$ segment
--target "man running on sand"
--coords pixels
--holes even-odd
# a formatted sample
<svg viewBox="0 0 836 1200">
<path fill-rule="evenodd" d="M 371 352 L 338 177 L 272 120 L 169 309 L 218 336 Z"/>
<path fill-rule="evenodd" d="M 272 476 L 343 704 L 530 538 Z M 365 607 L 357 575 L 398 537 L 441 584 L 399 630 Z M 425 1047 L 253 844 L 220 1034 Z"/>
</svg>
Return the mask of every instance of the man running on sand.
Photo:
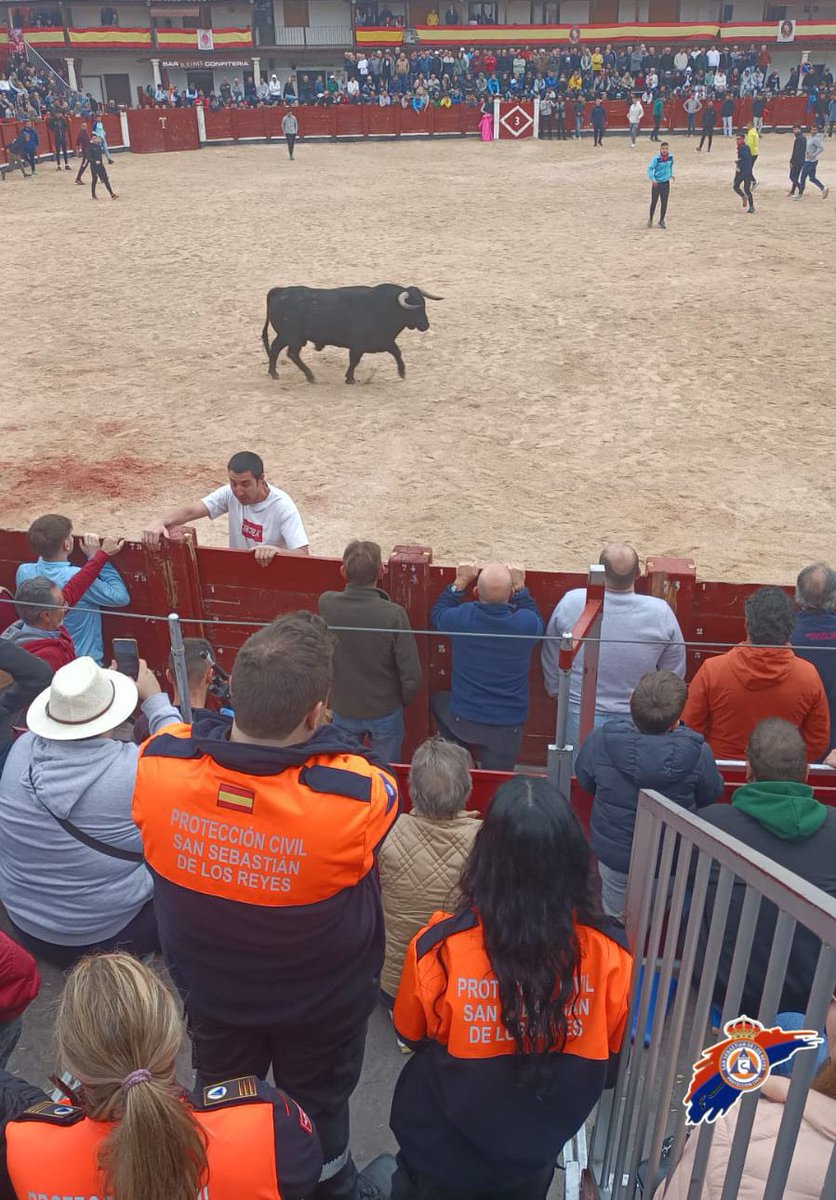
<svg viewBox="0 0 836 1200">
<path fill-rule="evenodd" d="M 650 212 L 647 227 L 652 227 L 657 204 L 660 204 L 660 211 L 659 228 L 666 229 L 666 216 L 671 182 L 674 178 L 673 171 L 673 157 L 670 153 L 668 142 L 661 142 L 659 152 L 651 161 L 646 172 L 652 184 Z"/>
</svg>

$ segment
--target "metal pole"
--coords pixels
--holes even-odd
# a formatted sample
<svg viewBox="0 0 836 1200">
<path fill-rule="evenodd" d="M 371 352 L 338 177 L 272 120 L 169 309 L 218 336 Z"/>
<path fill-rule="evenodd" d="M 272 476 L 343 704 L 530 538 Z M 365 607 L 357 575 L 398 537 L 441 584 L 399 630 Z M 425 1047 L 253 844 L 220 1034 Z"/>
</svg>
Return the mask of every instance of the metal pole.
<svg viewBox="0 0 836 1200">
<path fill-rule="evenodd" d="M 171 644 L 171 657 L 177 689 L 180 701 L 179 708 L 184 722 L 190 724 L 192 720 L 192 712 L 189 694 L 189 688 L 184 645 L 179 616 L 176 612 L 168 615 L 168 621 Z"/>
<path fill-rule="evenodd" d="M 558 686 L 555 743 L 548 746 L 547 770 L 548 778 L 565 800 L 569 803 L 571 795 L 572 763 L 573 746 L 566 746 L 571 669 L 558 668 Z M 561 636 L 560 650 L 571 653 L 574 644 L 571 632 L 564 632 Z"/>
</svg>

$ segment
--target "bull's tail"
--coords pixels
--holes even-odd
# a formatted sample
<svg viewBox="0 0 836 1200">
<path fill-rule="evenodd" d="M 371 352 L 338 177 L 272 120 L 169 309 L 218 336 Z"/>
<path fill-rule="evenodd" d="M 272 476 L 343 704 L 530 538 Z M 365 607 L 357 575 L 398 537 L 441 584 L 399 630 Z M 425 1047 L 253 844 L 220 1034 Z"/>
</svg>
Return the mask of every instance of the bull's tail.
<svg viewBox="0 0 836 1200">
<path fill-rule="evenodd" d="M 265 323 L 262 332 L 262 340 L 265 350 L 269 358 L 270 350 L 269 332 L 270 320 L 270 315 L 269 294 L 268 292 L 267 305 L 267 310 Z"/>
</svg>

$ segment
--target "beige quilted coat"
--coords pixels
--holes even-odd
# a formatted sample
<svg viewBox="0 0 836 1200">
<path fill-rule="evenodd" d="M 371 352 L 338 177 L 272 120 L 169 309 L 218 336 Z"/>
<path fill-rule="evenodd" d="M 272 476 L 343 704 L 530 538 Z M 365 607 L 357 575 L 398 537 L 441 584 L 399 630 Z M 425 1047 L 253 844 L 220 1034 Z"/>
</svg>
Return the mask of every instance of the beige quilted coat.
<svg viewBox="0 0 836 1200">
<path fill-rule="evenodd" d="M 836 1134 L 836 1100 L 811 1090 L 807 1097 L 795 1152 L 782 1200 L 815 1200 L 824 1195 L 822 1188 Z M 745 1166 L 736 1200 L 762 1200 L 765 1185 L 790 1083 L 788 1078 L 771 1076 L 765 1083 L 757 1107 Z M 738 1112 L 735 1106 L 726 1117 L 717 1121 L 700 1200 L 720 1200 Z M 686 1200 L 698 1138 L 691 1136 L 666 1194 L 666 1200 Z M 661 1199 L 661 1188 L 656 1195 Z"/>
<path fill-rule="evenodd" d="M 450 820 L 435 820 L 410 812 L 399 817 L 380 851 L 379 866 L 386 935 L 386 953 L 381 979 L 381 988 L 391 996 L 395 996 L 400 979 L 405 952 L 410 940 L 437 910 L 451 911 L 456 904 L 458 876 L 480 826 L 478 815 L 463 811 Z"/>
</svg>

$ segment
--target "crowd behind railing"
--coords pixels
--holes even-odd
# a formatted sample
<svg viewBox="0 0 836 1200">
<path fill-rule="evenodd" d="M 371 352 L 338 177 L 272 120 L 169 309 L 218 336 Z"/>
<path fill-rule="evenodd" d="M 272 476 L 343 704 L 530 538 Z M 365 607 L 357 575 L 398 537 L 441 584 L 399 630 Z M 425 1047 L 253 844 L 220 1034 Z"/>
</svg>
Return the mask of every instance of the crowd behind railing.
<svg viewBox="0 0 836 1200">
<path fill-rule="evenodd" d="M 148 83 L 139 103 L 166 108 L 200 106 L 212 111 L 280 105 L 399 105 L 419 112 L 428 107 L 483 106 L 495 99 L 535 99 L 566 105 L 571 119 L 577 103 L 599 100 L 645 103 L 664 110 L 674 100 L 697 109 L 706 102 L 750 97 L 760 117 L 774 96 L 804 94 L 808 127 L 836 122 L 836 96 L 831 69 L 794 66 L 782 80 L 767 45 L 725 46 L 571 45 L 547 49 L 462 47 L 345 52 L 341 71 L 329 72 L 295 70 L 254 78 L 226 77 L 209 93 L 193 84 Z M 20 57 L 12 58 L 8 77 L 0 79 L 0 119 L 32 120 L 57 110 L 83 116 L 119 110 L 113 101 L 103 104 L 87 94 L 71 95 Z"/>
<path fill-rule="evenodd" d="M 638 592 L 639 556 L 629 544 L 609 543 L 600 554 L 603 596 L 593 730 L 581 738 L 585 647 L 572 659 L 567 736 L 580 784 L 594 797 L 588 837 L 565 798 L 544 777 L 521 772 L 500 786 L 481 823 L 467 811 L 472 765 L 514 771 L 528 714 L 532 655 L 540 651 L 546 692 L 557 692 L 561 643 L 587 609 L 590 588 L 566 591 L 546 623 L 519 563 L 463 561 L 432 603 L 431 626 L 450 640 L 449 670 L 430 700 L 438 733 L 417 747 L 410 766 L 411 813 L 398 813 L 405 712 L 425 683 L 421 656 L 406 611 L 381 589 L 382 552 L 375 542 L 355 540 L 343 552 L 341 588 L 320 594 L 314 611 L 285 614 L 248 636 L 227 676 L 204 638 L 175 640 L 163 688 L 131 640 L 103 641 L 101 610 L 125 608 L 131 596 L 116 567 L 123 542 L 87 535 L 78 540 L 86 565 L 69 562 L 77 547 L 70 518 L 46 513 L 27 532 L 33 559 L 17 566 L 14 593 L 1 602 L 0 666 L 12 679 L 0 696 L 0 895 L 15 938 L 0 945 L 22 982 L 6 1006 L 5 1061 L 20 1033 L 20 1013 L 38 989 L 33 955 L 72 972 L 58 1024 L 65 1079 L 58 1112 L 39 1089 L 0 1074 L 0 1165 L 21 1193 L 67 1195 L 60 1173 L 44 1178 L 43 1147 L 69 1145 L 65 1127 L 90 1122 L 73 1194 L 102 1166 L 117 1198 L 190 1196 L 209 1171 L 217 1200 L 241 1195 L 241 1163 L 223 1150 L 248 1140 L 248 1171 L 295 1200 L 415 1200 L 447 1188 L 462 1197 L 543 1199 L 562 1145 L 581 1128 L 609 1082 L 626 1030 L 632 963 L 623 928 L 639 793 L 648 787 L 828 894 L 836 896 L 836 810 L 818 800 L 807 780 L 810 762 L 835 762 L 832 720 L 836 698 L 836 571 L 817 562 L 799 572 L 795 604 L 782 588 L 760 587 L 745 600 L 746 640 L 704 662 L 688 685 L 683 633 L 668 601 Z M 228 460 L 228 483 L 149 520 L 142 537 L 150 554 L 190 522 L 227 516 L 231 549 L 251 553 L 265 571 L 310 552 L 307 531 L 291 496 L 268 482 L 259 455 L 241 451 Z M 359 1078 L 367 1020 L 377 1001 L 390 1008 L 402 1050 L 415 1053 L 396 1088 L 389 1122 L 401 1149 L 397 1160 L 384 1156 L 358 1177 L 349 1149 L 348 1100 Z M 820 941 L 790 938 L 764 907 L 741 999 L 742 1012 L 774 1007 L 791 1030 L 822 990 Z M 828 1169 L 836 1111 L 836 1078 L 826 1050 L 819 1048 L 814 1104 L 791 1179 L 799 1196 L 812 1196 Z M 89 959 L 115 950 L 141 956 L 161 951 L 185 1004 L 198 1078 L 184 1105 L 173 1079 L 180 1024 L 152 976 L 128 955 Z M 731 922 L 717 960 L 716 1005 L 735 977 L 737 927 Z M 726 805 L 717 759 L 746 759 L 748 780 Z M 673 904 L 681 910 L 686 880 L 680 863 Z M 763 1158 L 776 1134 L 767 1129 L 754 1139 Z M 773 936 L 787 951 L 776 976 Z M 159 1140 L 164 1170 L 148 1149 Z"/>
</svg>

